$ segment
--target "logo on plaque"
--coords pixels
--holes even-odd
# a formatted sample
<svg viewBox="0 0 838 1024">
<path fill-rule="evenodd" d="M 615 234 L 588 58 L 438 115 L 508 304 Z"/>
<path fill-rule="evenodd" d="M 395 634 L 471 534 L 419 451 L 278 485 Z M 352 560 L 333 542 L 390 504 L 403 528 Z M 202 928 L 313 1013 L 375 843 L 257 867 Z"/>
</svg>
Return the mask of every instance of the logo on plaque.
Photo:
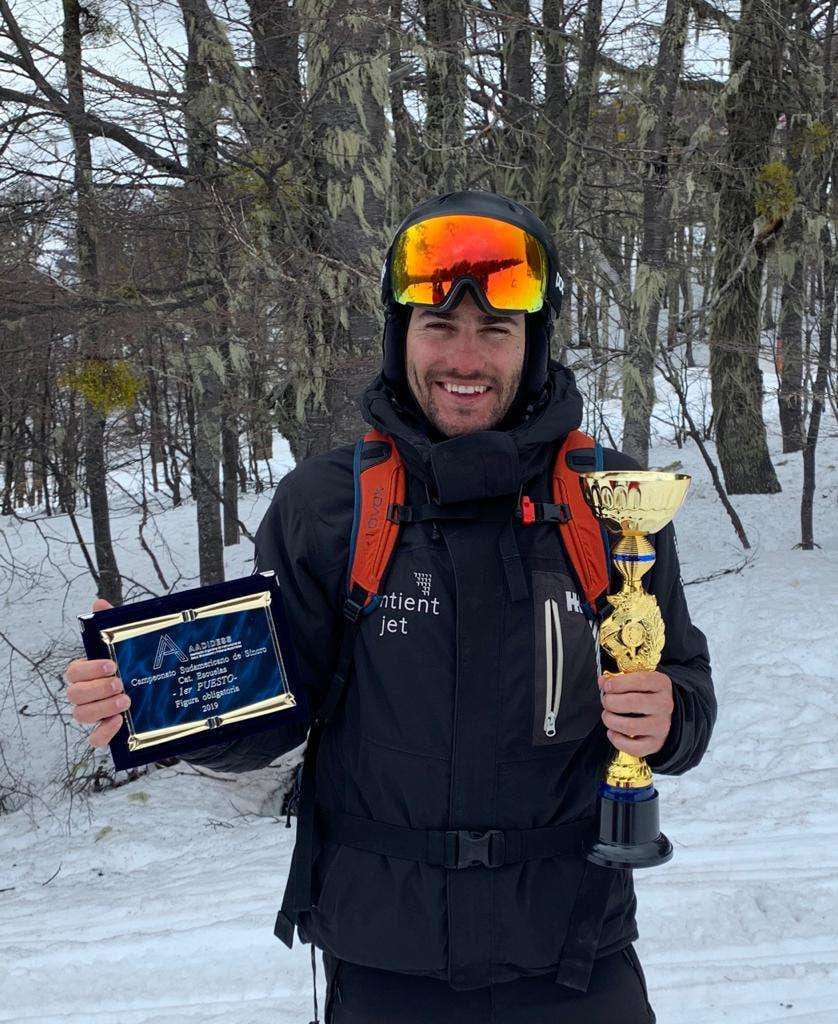
<svg viewBox="0 0 838 1024">
<path fill-rule="evenodd" d="M 154 662 L 154 670 L 158 670 L 161 667 L 163 659 L 167 654 L 176 654 L 181 663 L 185 663 L 189 660 L 172 638 L 168 634 L 164 634 L 160 637 Z"/>
</svg>

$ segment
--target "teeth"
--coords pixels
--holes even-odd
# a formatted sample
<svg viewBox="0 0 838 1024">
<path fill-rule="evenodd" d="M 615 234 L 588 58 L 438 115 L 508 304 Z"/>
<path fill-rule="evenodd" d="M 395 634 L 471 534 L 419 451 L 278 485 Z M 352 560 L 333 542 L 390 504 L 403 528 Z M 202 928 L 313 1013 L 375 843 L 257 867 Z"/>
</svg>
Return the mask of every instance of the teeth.
<svg viewBox="0 0 838 1024">
<path fill-rule="evenodd" d="M 468 394 L 481 394 L 488 390 L 488 386 L 469 386 L 453 384 L 444 381 L 444 386 L 447 391 L 455 393 Z"/>
</svg>

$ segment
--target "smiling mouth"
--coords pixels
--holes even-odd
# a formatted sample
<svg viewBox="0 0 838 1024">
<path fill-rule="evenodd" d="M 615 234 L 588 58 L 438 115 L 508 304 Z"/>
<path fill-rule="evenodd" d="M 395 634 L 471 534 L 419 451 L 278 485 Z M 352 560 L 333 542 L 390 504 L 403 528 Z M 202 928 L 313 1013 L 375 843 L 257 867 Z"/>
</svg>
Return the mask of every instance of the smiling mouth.
<svg viewBox="0 0 838 1024">
<path fill-rule="evenodd" d="M 483 384 L 461 384 L 453 382 L 443 381 L 436 381 L 435 385 L 446 394 L 458 401 L 476 401 L 492 391 L 491 386 Z"/>
</svg>

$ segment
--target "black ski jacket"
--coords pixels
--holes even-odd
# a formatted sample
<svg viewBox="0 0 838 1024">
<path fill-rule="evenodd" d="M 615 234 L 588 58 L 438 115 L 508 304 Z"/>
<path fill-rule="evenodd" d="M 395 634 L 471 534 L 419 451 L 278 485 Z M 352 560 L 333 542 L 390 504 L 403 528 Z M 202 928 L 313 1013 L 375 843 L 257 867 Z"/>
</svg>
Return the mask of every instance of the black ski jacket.
<svg viewBox="0 0 838 1024">
<path fill-rule="evenodd" d="M 339 813 L 417 830 L 538 829 L 592 816 L 605 764 L 612 752 L 601 717 L 596 629 L 582 613 L 580 592 L 554 523 L 519 524 L 510 515 L 522 489 L 534 500 L 550 501 L 550 474 L 558 443 L 581 422 L 582 402 L 569 369 L 552 364 L 547 399 L 520 427 L 431 442 L 378 378 L 366 391 L 362 402 L 367 421 L 394 438 L 408 470 L 408 503 L 471 501 L 488 511 L 487 519 L 405 523 L 379 608 L 364 618 L 354 648 L 353 667 L 339 713 L 323 734 L 317 765 L 317 800 L 323 815 Z M 312 908 L 300 916 L 300 935 L 339 958 L 368 966 L 444 979 L 457 989 L 554 971 L 574 928 L 592 929 L 573 909 L 584 886 L 582 857 L 555 856 L 457 870 L 320 840 L 314 850 Z M 339 643 L 354 500 L 351 446 L 307 459 L 282 479 L 256 535 L 256 569 L 275 569 L 286 598 L 305 684 L 315 707 L 328 686 Z M 671 524 L 653 538 L 657 560 L 643 581 L 661 605 L 667 637 L 659 667 L 673 682 L 675 706 L 670 734 L 662 750 L 646 760 L 657 773 L 681 774 L 698 763 L 708 745 L 716 711 L 706 639 L 689 619 Z M 304 740 L 304 729 L 287 727 L 190 754 L 188 760 L 235 773 L 261 767 Z M 604 914 L 587 937 L 596 957 L 610 954 L 638 938 L 631 870 L 613 871 Z M 545 732 L 545 713 L 557 696 L 545 664 L 550 625 L 544 607 L 558 606 L 562 660 L 561 691 L 554 735 Z M 637 467 L 627 456 L 606 448 L 605 469 Z M 602 652 L 602 668 L 616 668 Z"/>
</svg>

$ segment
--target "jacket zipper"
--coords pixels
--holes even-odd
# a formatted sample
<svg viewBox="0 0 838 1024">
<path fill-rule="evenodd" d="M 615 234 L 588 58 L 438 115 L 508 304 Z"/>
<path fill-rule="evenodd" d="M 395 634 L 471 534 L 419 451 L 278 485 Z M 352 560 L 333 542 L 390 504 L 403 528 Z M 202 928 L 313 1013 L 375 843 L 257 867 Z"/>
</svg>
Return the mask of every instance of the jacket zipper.
<svg viewBox="0 0 838 1024">
<path fill-rule="evenodd" d="M 561 626 L 557 602 L 549 597 L 544 603 L 546 670 L 544 732 L 549 738 L 556 735 L 556 721 L 561 700 L 563 671 L 563 648 Z"/>
</svg>

